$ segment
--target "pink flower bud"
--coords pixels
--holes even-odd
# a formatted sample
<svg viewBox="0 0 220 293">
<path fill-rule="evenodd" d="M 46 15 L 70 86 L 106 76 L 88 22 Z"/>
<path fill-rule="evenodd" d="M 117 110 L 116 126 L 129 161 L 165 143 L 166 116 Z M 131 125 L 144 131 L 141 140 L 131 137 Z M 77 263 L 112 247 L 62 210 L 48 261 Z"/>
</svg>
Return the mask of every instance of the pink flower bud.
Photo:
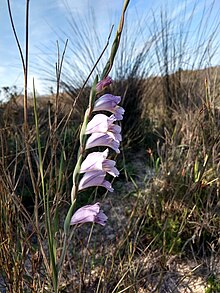
<svg viewBox="0 0 220 293">
<path fill-rule="evenodd" d="M 96 87 L 96 91 L 99 92 L 101 92 L 103 90 L 112 83 L 112 81 L 111 77 L 108 76 L 102 80 L 101 81 L 97 83 Z"/>
</svg>

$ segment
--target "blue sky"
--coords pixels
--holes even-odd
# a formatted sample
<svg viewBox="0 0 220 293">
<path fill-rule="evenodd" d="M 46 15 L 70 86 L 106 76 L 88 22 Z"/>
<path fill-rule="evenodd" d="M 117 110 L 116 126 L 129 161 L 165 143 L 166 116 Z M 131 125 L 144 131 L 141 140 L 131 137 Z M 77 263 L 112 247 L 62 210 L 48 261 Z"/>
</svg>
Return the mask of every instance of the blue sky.
<svg viewBox="0 0 220 293">
<path fill-rule="evenodd" d="M 87 19 L 92 8 L 94 12 L 96 20 L 96 27 L 102 44 L 104 44 L 108 36 L 110 27 L 113 23 L 116 29 L 120 17 L 120 13 L 123 5 L 123 0 L 80 0 L 30 0 L 30 17 L 29 50 L 29 86 L 31 91 L 31 81 L 34 77 L 37 90 L 40 94 L 47 93 L 52 83 L 45 80 L 45 69 L 46 67 L 52 76 L 55 71 L 54 66 L 57 56 L 56 42 L 59 41 L 61 50 L 67 37 L 72 39 L 68 44 L 66 56 L 71 58 L 71 46 L 74 46 L 74 36 L 69 23 L 71 14 L 80 27 L 81 21 Z M 7 10 L 7 0 L 0 0 L 0 87 L 17 85 L 19 90 L 23 87 L 23 76 L 22 67 L 18 51 L 12 31 Z M 197 4 L 195 22 L 195 27 L 197 17 L 201 16 L 204 6 L 213 1 L 197 0 L 131 0 L 129 5 L 128 14 L 128 26 L 137 25 L 137 22 L 142 20 L 153 11 L 157 14 L 162 9 L 167 9 L 169 19 L 179 18 L 182 12 L 187 8 L 186 12 L 190 15 L 194 5 Z M 22 48 L 24 48 L 25 22 L 25 0 L 11 0 L 11 7 L 17 32 Z M 220 8 L 220 0 L 215 0 L 214 12 Z M 145 21 L 150 25 L 152 20 L 150 16 Z M 46 65 L 48 61 L 52 66 Z M 213 19 L 215 14 L 213 13 Z"/>
</svg>

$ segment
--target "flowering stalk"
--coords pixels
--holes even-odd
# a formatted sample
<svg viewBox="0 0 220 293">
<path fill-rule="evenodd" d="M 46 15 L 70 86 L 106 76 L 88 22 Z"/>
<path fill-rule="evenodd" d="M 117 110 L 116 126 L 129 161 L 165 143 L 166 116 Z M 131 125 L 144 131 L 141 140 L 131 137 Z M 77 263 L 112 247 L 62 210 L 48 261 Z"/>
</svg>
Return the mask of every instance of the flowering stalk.
<svg viewBox="0 0 220 293">
<path fill-rule="evenodd" d="M 121 127 L 114 122 L 123 119 L 124 109 L 117 104 L 122 100 L 119 96 L 114 96 L 109 94 L 101 96 L 100 98 L 95 101 L 97 85 L 97 78 L 96 78 L 90 93 L 89 106 L 85 113 L 84 119 L 80 133 L 80 144 L 77 161 L 73 174 L 73 184 L 71 192 L 71 204 L 66 217 L 64 225 L 64 241 L 62 253 L 59 266 L 59 272 L 61 272 L 66 252 L 67 242 L 67 236 L 70 229 L 70 225 L 78 224 L 88 222 L 95 222 L 104 225 L 107 219 L 107 218 L 103 212 L 99 210 L 99 204 L 85 206 L 78 210 L 73 214 L 77 192 L 89 187 L 96 186 L 100 186 L 104 187 L 111 192 L 114 190 L 109 181 L 105 180 L 105 177 L 107 173 L 115 177 L 119 175 L 119 171 L 115 168 L 115 161 L 107 159 L 109 151 L 108 147 L 104 152 L 95 152 L 91 153 L 82 161 L 85 150 L 99 146 L 106 146 L 111 148 L 118 153 L 120 152 L 119 147 L 121 139 Z M 90 118 L 93 112 L 102 111 L 113 113 L 110 117 L 104 114 L 96 114 L 90 121 Z M 79 181 L 80 173 L 84 173 L 83 177 Z M 106 83 L 102 83 L 103 88 Z M 100 82 L 98 87 L 100 90 Z"/>
<path fill-rule="evenodd" d="M 96 77 L 90 92 L 89 103 L 88 108 L 85 113 L 80 133 L 80 145 L 77 158 L 77 162 L 73 174 L 73 184 L 71 192 L 71 204 L 64 223 L 64 240 L 62 252 L 58 268 L 58 272 L 61 273 L 67 247 L 67 238 L 71 225 L 81 224 L 87 222 L 91 222 L 100 224 L 104 226 L 107 219 L 107 217 L 100 208 L 99 203 L 85 206 L 79 209 L 73 214 L 77 194 L 78 190 L 82 190 L 88 187 L 95 186 L 103 186 L 112 193 L 113 189 L 110 182 L 104 179 L 107 173 L 115 177 L 119 175 L 118 171 L 115 167 L 115 161 L 107 159 L 107 157 L 109 150 L 107 149 L 103 152 L 94 152 L 88 155 L 86 159 L 83 161 L 85 150 L 98 146 L 107 146 L 119 153 L 119 146 L 121 139 L 121 127 L 113 122 L 123 119 L 124 109 L 117 104 L 122 100 L 119 96 L 114 96 L 109 94 L 101 96 L 100 98 L 95 101 L 97 94 L 99 93 L 106 87 L 112 83 L 111 79 L 108 75 L 112 67 L 113 63 L 119 44 L 124 21 L 124 15 L 129 2 L 129 0 L 125 0 L 121 19 L 112 48 L 110 58 L 104 69 L 101 77 L 101 81 L 98 82 L 98 77 Z M 92 113 L 98 111 L 107 111 L 113 114 L 109 117 L 103 114 L 97 114 L 90 120 Z M 80 181 L 80 173 L 84 173 L 84 174 Z"/>
</svg>

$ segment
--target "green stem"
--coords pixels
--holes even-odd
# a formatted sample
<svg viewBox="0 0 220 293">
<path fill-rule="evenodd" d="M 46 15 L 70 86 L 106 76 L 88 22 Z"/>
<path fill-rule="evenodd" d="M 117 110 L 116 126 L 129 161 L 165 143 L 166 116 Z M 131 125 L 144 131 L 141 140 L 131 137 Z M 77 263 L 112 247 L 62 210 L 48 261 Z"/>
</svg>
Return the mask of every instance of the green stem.
<svg viewBox="0 0 220 293">
<path fill-rule="evenodd" d="M 67 248 L 67 244 L 68 236 L 70 228 L 70 223 L 74 208 L 75 204 L 75 200 L 70 207 L 68 211 L 67 215 L 65 219 L 64 226 L 64 237 L 62 253 L 60 259 L 59 265 L 58 268 L 58 272 L 61 273 L 62 271 L 64 261 L 66 253 Z"/>
<path fill-rule="evenodd" d="M 114 41 L 112 45 L 110 57 L 106 64 L 106 65 L 102 73 L 101 78 L 102 79 L 103 79 L 108 75 L 112 68 L 114 60 L 115 57 L 119 46 L 122 32 L 124 24 L 125 13 L 127 8 L 130 1 L 131 0 L 125 0 L 124 3 L 121 17 L 120 21 L 116 34 Z"/>
</svg>

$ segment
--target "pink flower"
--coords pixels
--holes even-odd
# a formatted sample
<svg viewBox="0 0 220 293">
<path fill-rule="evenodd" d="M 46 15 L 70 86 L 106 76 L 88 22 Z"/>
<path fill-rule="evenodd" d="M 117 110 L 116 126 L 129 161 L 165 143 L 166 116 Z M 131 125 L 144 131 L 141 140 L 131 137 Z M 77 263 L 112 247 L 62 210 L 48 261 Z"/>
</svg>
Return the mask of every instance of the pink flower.
<svg viewBox="0 0 220 293">
<path fill-rule="evenodd" d="M 119 172 L 115 166 L 115 161 L 107 159 L 108 153 L 109 153 L 109 149 L 104 150 L 106 151 L 100 152 L 96 152 L 90 153 L 82 163 L 81 166 L 80 173 L 90 172 L 95 171 L 103 171 L 108 173 L 114 177 L 118 176 L 119 174 Z"/>
<path fill-rule="evenodd" d="M 112 115 L 109 117 L 103 114 L 96 114 L 88 124 L 86 130 L 86 134 L 99 133 L 105 133 L 112 137 L 115 140 L 121 141 L 122 140 L 120 132 L 121 132 L 121 127 L 118 125 L 117 125 L 113 123 L 117 120 L 116 119 L 114 115 Z"/>
<path fill-rule="evenodd" d="M 103 212 L 104 211 L 100 210 L 100 206 L 99 202 L 92 205 L 87 205 L 83 207 L 78 209 L 74 214 L 71 219 L 70 225 L 80 224 L 88 222 L 92 222 L 97 223 L 103 226 L 105 225 L 108 218 Z"/>
<path fill-rule="evenodd" d="M 112 148 L 116 153 L 120 153 L 119 146 L 120 142 L 119 140 L 114 138 L 113 136 L 108 133 L 94 133 L 87 139 L 86 144 L 86 149 L 88 149 L 99 146 L 106 146 Z"/>
<path fill-rule="evenodd" d="M 122 107 L 118 106 L 121 100 L 121 98 L 120 96 L 116 96 L 109 94 L 105 94 L 95 101 L 93 112 L 100 111 L 108 111 L 114 114 L 116 119 L 117 120 L 121 120 L 123 119 L 123 115 L 125 111 Z"/>
<path fill-rule="evenodd" d="M 86 172 L 83 176 L 79 183 L 79 188 L 78 186 L 79 191 L 89 187 L 97 186 L 101 186 L 106 188 L 108 191 L 113 192 L 114 190 L 112 187 L 110 182 L 106 180 L 105 179 L 106 172 L 97 170 L 97 171 Z"/>
<path fill-rule="evenodd" d="M 112 83 L 112 81 L 111 77 L 108 76 L 104 78 L 104 79 L 97 83 L 96 87 L 96 91 L 98 92 L 101 92 L 103 90 Z"/>
</svg>

